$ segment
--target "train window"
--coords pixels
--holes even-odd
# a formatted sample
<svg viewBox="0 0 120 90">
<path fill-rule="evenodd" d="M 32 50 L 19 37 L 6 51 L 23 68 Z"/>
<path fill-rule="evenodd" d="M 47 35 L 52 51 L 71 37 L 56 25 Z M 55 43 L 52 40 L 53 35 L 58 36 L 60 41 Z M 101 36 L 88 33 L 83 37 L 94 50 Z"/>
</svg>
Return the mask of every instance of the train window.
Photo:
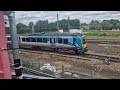
<svg viewBox="0 0 120 90">
<path fill-rule="evenodd" d="M 42 42 L 42 38 L 37 38 L 37 42 Z"/>
<path fill-rule="evenodd" d="M 52 39 L 50 37 L 50 43 L 52 43 Z"/>
<path fill-rule="evenodd" d="M 73 38 L 73 45 L 75 45 L 75 38 Z"/>
<path fill-rule="evenodd" d="M 9 41 L 11 41 L 11 38 L 9 37 L 6 39 Z"/>
<path fill-rule="evenodd" d="M 26 38 L 26 42 L 30 42 L 30 38 Z"/>
<path fill-rule="evenodd" d="M 55 37 L 54 39 L 54 44 L 55 42 Z"/>
<path fill-rule="evenodd" d="M 11 37 L 9 37 L 9 41 L 11 41 Z"/>
<path fill-rule="evenodd" d="M 58 41 L 58 43 L 62 43 L 62 38 L 59 38 Z"/>
<path fill-rule="evenodd" d="M 83 44 L 87 43 L 86 42 L 84 37 L 82 40 Z"/>
<path fill-rule="evenodd" d="M 46 43 L 47 43 L 47 38 L 43 38 L 43 42 Z"/>
<path fill-rule="evenodd" d="M 68 44 L 68 39 L 64 39 L 63 38 L 64 44 Z"/>
<path fill-rule="evenodd" d="M 36 42 L 36 38 L 32 38 L 31 42 L 32 40 L 32 42 Z"/>
<path fill-rule="evenodd" d="M 22 38 L 22 41 L 25 42 L 25 38 Z"/>
</svg>

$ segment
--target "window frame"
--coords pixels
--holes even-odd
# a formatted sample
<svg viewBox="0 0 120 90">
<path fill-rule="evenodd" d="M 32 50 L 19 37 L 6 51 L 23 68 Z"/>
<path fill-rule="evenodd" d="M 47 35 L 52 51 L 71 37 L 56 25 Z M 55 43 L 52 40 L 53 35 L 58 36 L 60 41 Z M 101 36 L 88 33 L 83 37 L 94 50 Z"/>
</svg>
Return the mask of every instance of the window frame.
<svg viewBox="0 0 120 90">
<path fill-rule="evenodd" d="M 54 37 L 54 42 L 52 43 L 56 43 L 56 39 Z"/>
<path fill-rule="evenodd" d="M 68 41 L 68 39 L 63 39 L 63 44 L 68 44 Z M 67 40 L 66 42 L 65 40 L 66 40 Z"/>
<path fill-rule="evenodd" d="M 58 43 L 61 44 L 63 43 L 63 39 L 62 38 L 58 38 Z M 60 41 L 61 39 L 61 43 Z"/>
<path fill-rule="evenodd" d="M 11 37 L 7 37 L 7 41 L 11 41 Z"/>
<path fill-rule="evenodd" d="M 45 43 L 47 43 L 48 39 L 49 38 L 42 38 L 42 42 Z M 45 40 L 45 41 L 44 42 L 44 40 Z"/>
<path fill-rule="evenodd" d="M 32 38 L 31 37 L 31 42 L 37 42 L 36 38 Z M 32 40 L 34 39 L 35 41 Z"/>
<path fill-rule="evenodd" d="M 52 38 L 50 38 L 50 43 L 52 43 Z"/>
<path fill-rule="evenodd" d="M 26 42 L 31 42 L 31 38 L 27 38 L 26 37 Z M 27 41 L 27 39 L 29 39 L 29 41 Z"/>
<path fill-rule="evenodd" d="M 22 42 L 26 42 L 26 38 L 24 36 L 22 39 Z M 23 41 L 23 39 L 24 39 L 24 40 Z"/>
<path fill-rule="evenodd" d="M 37 43 L 38 42 L 43 42 L 42 38 L 37 38 Z M 39 40 L 38 39 L 41 39 L 41 41 Z"/>
</svg>

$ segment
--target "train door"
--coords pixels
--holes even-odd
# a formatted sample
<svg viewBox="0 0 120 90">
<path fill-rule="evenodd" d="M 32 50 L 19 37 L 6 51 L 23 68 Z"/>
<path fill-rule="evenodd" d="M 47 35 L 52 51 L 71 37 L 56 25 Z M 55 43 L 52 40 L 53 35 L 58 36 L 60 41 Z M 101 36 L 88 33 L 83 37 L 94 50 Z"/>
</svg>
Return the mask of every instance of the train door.
<svg viewBox="0 0 120 90">
<path fill-rule="evenodd" d="M 55 40 L 55 36 L 51 36 L 50 39 L 50 46 L 53 48 L 55 48 L 55 42 L 56 44 Z"/>
<path fill-rule="evenodd" d="M 76 48 L 76 41 L 74 36 L 73 39 L 73 44 Z"/>
</svg>

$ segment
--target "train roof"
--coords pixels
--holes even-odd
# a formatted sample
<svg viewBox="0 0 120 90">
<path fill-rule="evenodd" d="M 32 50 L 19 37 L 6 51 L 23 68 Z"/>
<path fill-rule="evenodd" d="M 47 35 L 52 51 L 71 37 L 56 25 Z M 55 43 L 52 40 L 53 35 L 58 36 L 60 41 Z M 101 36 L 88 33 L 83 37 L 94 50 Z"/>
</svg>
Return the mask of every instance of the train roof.
<svg viewBox="0 0 120 90">
<path fill-rule="evenodd" d="M 76 34 L 78 33 L 74 34 L 70 34 L 64 33 L 60 33 L 58 34 L 33 34 L 21 35 L 24 36 L 82 36 L 82 34 Z M 19 36 L 21 36 L 20 34 Z"/>
<path fill-rule="evenodd" d="M 83 36 L 83 34 L 77 33 L 72 34 L 66 33 L 57 33 L 59 34 L 55 33 L 50 33 L 52 34 L 48 33 L 37 33 L 33 34 L 18 34 L 18 36 Z M 7 36 L 9 36 L 8 34 Z"/>
</svg>

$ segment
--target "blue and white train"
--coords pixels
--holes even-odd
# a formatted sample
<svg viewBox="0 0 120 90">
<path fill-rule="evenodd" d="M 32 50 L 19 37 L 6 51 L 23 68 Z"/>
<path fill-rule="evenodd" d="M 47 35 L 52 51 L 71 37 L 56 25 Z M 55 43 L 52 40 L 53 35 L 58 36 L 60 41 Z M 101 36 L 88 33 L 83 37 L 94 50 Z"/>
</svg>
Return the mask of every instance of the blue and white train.
<svg viewBox="0 0 120 90">
<path fill-rule="evenodd" d="M 72 35 L 26 35 L 24 36 L 18 36 L 18 40 L 20 47 L 29 46 L 33 48 L 33 47 L 36 48 L 42 49 L 47 48 L 53 49 L 59 51 L 61 50 L 66 51 L 72 50 L 76 52 L 74 53 L 82 53 L 82 54 L 86 52 L 87 51 L 87 47 L 86 42 L 84 36 Z M 11 40 L 10 36 L 7 36 L 8 45 L 10 42 L 11 44 Z"/>
</svg>

